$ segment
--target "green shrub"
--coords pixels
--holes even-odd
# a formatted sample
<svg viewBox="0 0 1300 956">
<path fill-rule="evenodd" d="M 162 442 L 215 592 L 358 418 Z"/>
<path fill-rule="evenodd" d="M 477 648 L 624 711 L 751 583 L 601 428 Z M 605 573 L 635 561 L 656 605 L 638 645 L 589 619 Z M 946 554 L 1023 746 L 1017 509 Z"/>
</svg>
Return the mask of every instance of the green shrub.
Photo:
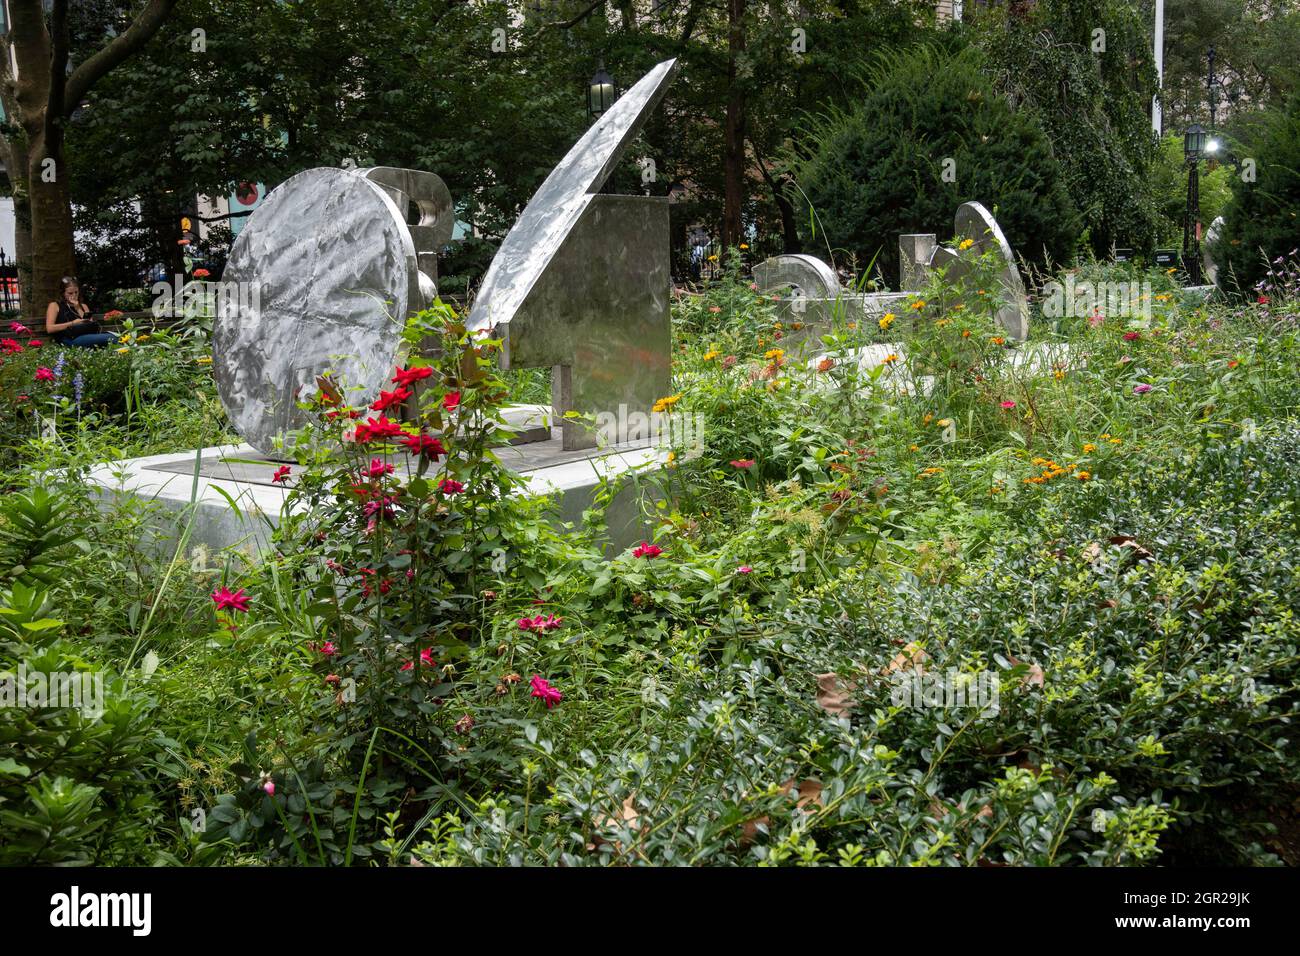
<svg viewBox="0 0 1300 956">
<path fill-rule="evenodd" d="M 1225 225 L 1213 254 L 1221 268 L 1220 283 L 1243 292 L 1262 293 L 1271 262 L 1294 255 L 1300 239 L 1300 166 L 1295 159 L 1300 153 L 1300 95 L 1293 95 L 1283 108 L 1265 113 L 1239 148 L 1243 158 L 1253 159 L 1255 166 L 1255 181 L 1243 181 L 1239 175 L 1231 179 L 1232 198 L 1224 210 Z"/>
<path fill-rule="evenodd" d="M 952 54 L 928 47 L 913 52 L 880 56 L 864 77 L 862 95 L 854 107 L 833 112 L 811 121 L 804 140 L 813 144 L 797 164 L 799 182 L 812 206 L 818 236 L 808 236 L 807 249 L 831 246 L 844 251 L 862 268 L 874 260 L 889 284 L 898 281 L 897 237 L 902 233 L 933 232 L 943 239 L 950 237 L 955 210 L 964 201 L 977 200 L 993 210 L 1013 249 L 1032 263 L 1069 259 L 1080 222 L 1051 144 L 1031 115 L 1015 111 L 995 93 L 974 48 Z"/>
</svg>

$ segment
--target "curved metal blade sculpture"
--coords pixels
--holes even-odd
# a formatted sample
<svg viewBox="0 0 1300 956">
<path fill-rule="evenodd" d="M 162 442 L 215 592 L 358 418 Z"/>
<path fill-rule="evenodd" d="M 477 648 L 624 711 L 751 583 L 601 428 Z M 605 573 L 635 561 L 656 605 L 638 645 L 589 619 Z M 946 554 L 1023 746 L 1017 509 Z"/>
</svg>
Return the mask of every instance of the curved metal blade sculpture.
<svg viewBox="0 0 1300 956">
<path fill-rule="evenodd" d="M 544 181 L 498 250 L 478 292 L 468 323 L 471 330 L 491 330 L 502 339 L 504 368 L 553 367 L 553 402 L 557 413 L 609 414 L 621 421 L 620 407 L 646 413 L 668 390 L 670 379 L 670 275 L 668 205 L 667 198 L 600 194 L 600 189 L 666 90 L 677 65 L 675 59 L 658 64 L 601 116 Z M 594 447 L 596 437 L 579 421 L 562 421 L 563 449 Z"/>
</svg>

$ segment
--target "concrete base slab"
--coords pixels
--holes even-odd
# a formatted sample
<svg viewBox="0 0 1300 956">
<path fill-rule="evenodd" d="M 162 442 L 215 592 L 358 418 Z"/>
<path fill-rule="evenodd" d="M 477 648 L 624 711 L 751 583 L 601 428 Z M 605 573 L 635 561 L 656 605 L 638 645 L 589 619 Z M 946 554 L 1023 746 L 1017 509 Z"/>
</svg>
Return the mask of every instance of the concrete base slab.
<svg viewBox="0 0 1300 956">
<path fill-rule="evenodd" d="M 202 545 L 211 551 L 235 549 L 251 557 L 269 549 L 271 535 L 288 503 L 288 487 L 273 481 L 276 470 L 283 465 L 245 444 L 222 446 L 109 462 L 92 469 L 88 479 L 103 500 L 112 501 L 116 496 L 129 495 L 156 504 L 160 531 L 177 541 L 188 524 L 188 547 Z M 580 524 L 602 481 L 633 472 L 649 474 L 659 469 L 664 454 L 646 443 L 601 450 L 564 451 L 558 427 L 547 440 L 500 447 L 495 451 L 504 465 L 527 479 L 521 494 L 549 497 L 554 502 L 556 520 Z M 609 549 L 616 551 L 649 536 L 642 517 L 642 504 L 656 495 L 652 484 L 632 481 L 620 491 L 606 511 Z M 397 469 L 409 473 L 414 462 L 404 454 L 387 456 Z"/>
</svg>

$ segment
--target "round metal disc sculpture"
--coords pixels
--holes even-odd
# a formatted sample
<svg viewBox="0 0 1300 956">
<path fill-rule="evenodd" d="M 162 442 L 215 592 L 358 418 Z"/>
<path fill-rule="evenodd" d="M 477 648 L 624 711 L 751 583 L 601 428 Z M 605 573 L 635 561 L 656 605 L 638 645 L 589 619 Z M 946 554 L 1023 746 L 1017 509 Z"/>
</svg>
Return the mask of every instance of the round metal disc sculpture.
<svg viewBox="0 0 1300 956">
<path fill-rule="evenodd" d="M 422 291 L 415 246 L 404 215 L 383 186 L 367 179 L 363 171 L 319 168 L 301 172 L 278 186 L 248 220 L 233 247 L 224 274 L 213 334 L 213 365 L 220 398 L 238 432 L 259 451 L 275 456 L 287 435 L 307 422 L 297 401 L 314 393 L 317 377 L 329 371 L 347 390 L 347 401 L 357 407 L 370 400 L 387 381 L 399 356 L 401 333 L 410 308 L 418 308 L 428 291 Z"/>
<path fill-rule="evenodd" d="M 999 280 L 1003 291 L 1004 303 L 997 313 L 997 319 L 1012 337 L 1023 341 L 1028 335 L 1029 312 L 1026 292 L 1010 245 L 995 218 L 981 203 L 971 201 L 963 204 L 957 210 L 954 220 L 954 239 L 967 238 L 972 240 L 974 251 L 980 255 L 993 250 L 1001 261 Z M 938 247 L 931 261 L 931 267 L 946 266 L 951 280 L 970 271 L 969 263 L 946 248 Z"/>
</svg>

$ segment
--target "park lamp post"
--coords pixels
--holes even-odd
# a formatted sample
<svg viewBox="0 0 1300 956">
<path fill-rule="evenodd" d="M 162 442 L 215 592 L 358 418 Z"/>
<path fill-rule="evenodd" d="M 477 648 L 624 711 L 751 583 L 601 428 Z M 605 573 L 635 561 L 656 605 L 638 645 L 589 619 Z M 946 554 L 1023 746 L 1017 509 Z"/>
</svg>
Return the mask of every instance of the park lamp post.
<svg viewBox="0 0 1300 956">
<path fill-rule="evenodd" d="M 612 106 L 616 98 L 616 89 L 614 80 L 605 69 L 603 62 L 589 82 L 588 95 L 588 111 L 589 119 L 594 122 L 607 110 Z"/>
<path fill-rule="evenodd" d="M 1184 223 L 1184 233 L 1182 251 L 1183 266 L 1191 285 L 1202 284 L 1202 273 L 1200 243 L 1201 224 L 1199 220 L 1199 164 L 1203 154 L 1217 152 L 1218 142 L 1208 138 L 1204 128 L 1194 122 L 1184 133 L 1184 150 L 1188 173 L 1187 196 Z"/>
</svg>

